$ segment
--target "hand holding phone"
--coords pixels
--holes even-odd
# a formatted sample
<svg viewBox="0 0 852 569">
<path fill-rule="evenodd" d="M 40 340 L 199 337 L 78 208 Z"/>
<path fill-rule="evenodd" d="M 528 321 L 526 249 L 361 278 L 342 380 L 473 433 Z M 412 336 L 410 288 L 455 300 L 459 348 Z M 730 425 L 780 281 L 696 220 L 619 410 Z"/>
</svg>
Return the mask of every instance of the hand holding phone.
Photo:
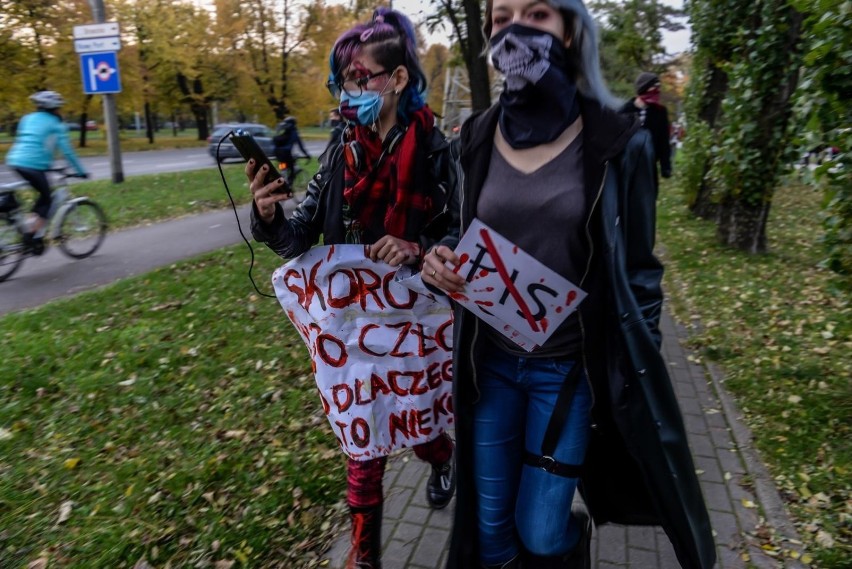
<svg viewBox="0 0 852 569">
<path fill-rule="evenodd" d="M 237 130 L 228 135 L 235 148 L 237 149 L 246 161 L 253 159 L 256 165 L 255 172 L 265 165 L 268 169 L 264 181 L 266 185 L 282 177 L 281 173 L 274 166 L 252 135 L 241 130 Z M 285 193 L 292 193 L 288 183 L 284 179 L 284 182 L 270 192 L 278 194 Z"/>
</svg>

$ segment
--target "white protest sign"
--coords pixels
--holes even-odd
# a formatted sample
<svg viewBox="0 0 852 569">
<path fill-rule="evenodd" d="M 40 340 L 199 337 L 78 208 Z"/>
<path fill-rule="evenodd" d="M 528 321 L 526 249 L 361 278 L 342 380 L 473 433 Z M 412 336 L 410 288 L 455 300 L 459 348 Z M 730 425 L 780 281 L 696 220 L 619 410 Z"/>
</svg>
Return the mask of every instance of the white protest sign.
<svg viewBox="0 0 852 569">
<path fill-rule="evenodd" d="M 396 269 L 385 263 L 371 261 L 361 245 L 337 245 L 314 248 L 274 271 L 273 283 L 279 302 L 308 347 L 323 407 L 343 451 L 354 460 L 366 460 L 388 454 L 394 450 L 427 442 L 449 428 L 453 424 L 452 390 L 452 314 L 449 307 L 410 290 L 394 281 Z"/>
<path fill-rule="evenodd" d="M 449 294 L 452 298 L 525 350 L 530 351 L 544 343 L 587 295 L 584 291 L 534 258 L 475 218 L 454 251 L 461 261 L 458 272 L 467 282 L 464 292 Z"/>
</svg>

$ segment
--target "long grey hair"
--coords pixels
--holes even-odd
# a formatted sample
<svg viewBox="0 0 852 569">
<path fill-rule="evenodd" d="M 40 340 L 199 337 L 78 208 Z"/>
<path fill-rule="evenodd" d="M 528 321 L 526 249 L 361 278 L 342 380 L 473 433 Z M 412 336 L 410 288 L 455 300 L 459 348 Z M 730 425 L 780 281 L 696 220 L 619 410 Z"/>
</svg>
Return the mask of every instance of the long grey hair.
<svg viewBox="0 0 852 569">
<path fill-rule="evenodd" d="M 566 30 L 570 30 L 572 41 L 568 49 L 572 64 L 576 72 L 575 81 L 580 92 L 585 96 L 597 100 L 601 104 L 617 110 L 623 102 L 612 95 L 606 85 L 601 72 L 599 59 L 597 29 L 594 21 L 584 4 L 582 0 L 545 0 L 549 5 L 560 10 L 565 20 Z M 493 0 L 487 0 L 484 18 L 483 30 L 487 39 L 491 37 Z"/>
</svg>

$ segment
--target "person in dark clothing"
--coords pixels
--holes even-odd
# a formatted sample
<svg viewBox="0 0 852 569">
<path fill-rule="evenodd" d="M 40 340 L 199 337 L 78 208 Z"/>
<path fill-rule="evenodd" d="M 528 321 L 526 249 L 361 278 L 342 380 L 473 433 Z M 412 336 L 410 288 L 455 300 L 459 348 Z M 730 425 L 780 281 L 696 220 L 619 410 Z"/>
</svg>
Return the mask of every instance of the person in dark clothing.
<svg viewBox="0 0 852 569">
<path fill-rule="evenodd" d="M 447 569 L 589 569 L 591 516 L 596 524 L 663 525 L 683 568 L 710 569 L 715 562 L 715 544 L 674 391 L 661 352 L 662 266 L 654 255 L 656 186 L 650 135 L 635 117 L 617 112 L 621 104 L 609 94 L 601 79 L 594 21 L 581 0 L 486 0 L 484 18 L 492 62 L 505 80 L 498 103 L 464 122 L 459 139 L 459 229 L 463 235 L 477 219 L 510 242 L 516 247 L 589 294 L 541 345 L 523 349 L 489 323 L 487 308 L 455 306 L 453 350 L 457 482 L 456 509 Z M 477 290 L 479 271 L 469 269 L 470 258 L 455 251 L 459 238 L 449 234 L 426 253 L 420 275 L 425 284 L 460 299 Z M 546 329 L 548 310 L 535 310 L 533 289 L 518 285 L 497 253 L 477 261 L 484 273 L 500 272 L 513 306 L 526 310 L 526 320 Z M 538 283 L 534 275 L 519 276 L 517 283 Z"/>
<path fill-rule="evenodd" d="M 343 121 L 338 108 L 329 109 L 329 124 L 331 128 L 327 148 L 329 148 L 333 145 L 340 142 L 342 136 L 346 126 L 344 121 Z"/>
<path fill-rule="evenodd" d="M 309 181 L 307 194 L 288 220 L 279 204 L 293 194 L 276 193 L 282 181 L 264 184 L 265 173 L 252 160 L 245 166 L 253 196 L 252 235 L 283 258 L 297 257 L 322 240 L 324 245 L 365 244 L 372 260 L 394 265 L 419 265 L 423 251 L 450 230 L 448 211 L 458 209 L 453 200 L 454 170 L 447 140 L 436 126 L 434 114 L 425 102 L 426 77 L 418 58 L 414 29 L 409 19 L 399 12 L 378 7 L 369 23 L 358 24 L 341 35 L 331 49 L 329 91 L 340 100 L 340 113 L 348 123 L 346 134 L 334 140 L 320 159 L 319 172 Z M 381 569 L 382 479 L 387 456 L 364 459 L 349 457 L 347 465 L 347 498 L 351 523 L 351 548 L 346 569 Z M 432 466 L 426 488 L 426 501 L 434 510 L 448 506 L 455 489 L 453 463 L 454 445 L 448 434 L 435 429 L 433 439 L 413 447 L 415 455 Z"/>
<path fill-rule="evenodd" d="M 294 160 L 293 151 L 294 147 L 298 146 L 303 156 L 310 159 L 311 157 L 299 135 L 295 117 L 289 116 L 282 121 L 278 126 L 277 133 L 273 138 L 273 142 L 275 149 L 275 156 L 279 163 L 279 168 L 286 176 L 288 181 L 292 186 L 296 173 L 296 168 Z"/>
<path fill-rule="evenodd" d="M 643 128 L 649 131 L 653 145 L 655 160 L 659 168 L 659 174 L 664 178 L 669 178 L 672 173 L 671 157 L 670 128 L 667 109 L 660 102 L 660 91 L 661 83 L 657 74 L 649 72 L 641 72 L 635 81 L 636 97 L 623 105 L 621 112 L 636 114 Z"/>
</svg>

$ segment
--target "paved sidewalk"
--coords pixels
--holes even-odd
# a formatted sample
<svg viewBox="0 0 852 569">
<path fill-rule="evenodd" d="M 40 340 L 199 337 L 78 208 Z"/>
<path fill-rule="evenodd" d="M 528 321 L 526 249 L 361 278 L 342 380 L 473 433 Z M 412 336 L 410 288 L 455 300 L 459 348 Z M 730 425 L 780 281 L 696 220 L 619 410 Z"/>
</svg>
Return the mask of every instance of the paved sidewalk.
<svg viewBox="0 0 852 569">
<path fill-rule="evenodd" d="M 683 345 L 685 330 L 664 311 L 661 325 L 664 336 L 662 351 L 667 362 L 681 408 L 715 536 L 719 569 L 804 567 L 793 560 L 780 561 L 781 555 L 768 554 L 761 546 L 763 537 L 771 533 L 779 536 L 785 548 L 796 548 L 796 536 L 769 477 L 749 446 L 750 434 L 740 422 L 733 401 L 723 392 L 717 393 L 718 378 L 695 359 Z M 383 527 L 383 569 L 437 569 L 445 566 L 454 501 L 444 510 L 432 511 L 424 500 L 429 468 L 407 451 L 391 458 L 385 477 L 386 500 Z M 606 525 L 595 530 L 592 545 L 593 569 L 679 569 L 679 565 L 667 537 L 660 528 Z M 342 535 L 327 555 L 330 569 L 343 569 L 348 548 L 347 535 Z"/>
</svg>

